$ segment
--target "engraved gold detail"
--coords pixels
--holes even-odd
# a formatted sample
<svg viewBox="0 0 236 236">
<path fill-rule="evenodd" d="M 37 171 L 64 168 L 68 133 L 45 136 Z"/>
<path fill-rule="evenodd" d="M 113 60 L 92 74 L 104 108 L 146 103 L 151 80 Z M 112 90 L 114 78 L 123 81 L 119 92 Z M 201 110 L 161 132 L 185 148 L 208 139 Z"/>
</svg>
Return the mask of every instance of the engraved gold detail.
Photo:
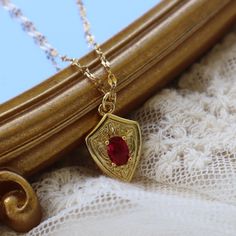
<svg viewBox="0 0 236 236">
<path fill-rule="evenodd" d="M 125 181 L 131 181 L 139 160 L 141 152 L 141 134 L 139 124 L 135 121 L 122 118 L 109 113 L 106 113 L 103 117 L 99 123 L 86 138 L 86 143 L 89 151 L 94 160 L 101 170 L 106 174 L 111 177 L 119 179 Z M 118 166 L 112 163 L 107 153 L 107 140 L 114 136 L 125 137 L 125 141 L 126 141 L 129 148 L 129 161 L 124 165 Z"/>
</svg>

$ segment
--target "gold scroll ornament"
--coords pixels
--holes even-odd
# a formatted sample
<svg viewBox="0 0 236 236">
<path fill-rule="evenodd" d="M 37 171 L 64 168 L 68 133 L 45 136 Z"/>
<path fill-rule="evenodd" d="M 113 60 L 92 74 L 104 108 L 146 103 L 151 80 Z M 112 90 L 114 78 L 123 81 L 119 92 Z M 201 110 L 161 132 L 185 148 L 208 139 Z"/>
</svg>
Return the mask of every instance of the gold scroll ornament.
<svg viewBox="0 0 236 236">
<path fill-rule="evenodd" d="M 36 226 L 40 222 L 41 218 L 41 209 L 36 195 L 30 184 L 21 176 L 11 171 L 7 170 L 0 170 L 0 220 L 8 226 L 15 230 L 19 232 L 26 232 Z"/>
</svg>

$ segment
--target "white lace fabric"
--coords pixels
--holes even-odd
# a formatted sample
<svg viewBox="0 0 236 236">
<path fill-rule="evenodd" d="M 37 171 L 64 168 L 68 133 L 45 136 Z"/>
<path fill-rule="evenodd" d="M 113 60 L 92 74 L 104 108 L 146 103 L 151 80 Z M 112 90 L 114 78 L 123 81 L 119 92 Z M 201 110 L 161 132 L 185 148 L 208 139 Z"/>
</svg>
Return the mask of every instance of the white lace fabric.
<svg viewBox="0 0 236 236">
<path fill-rule="evenodd" d="M 140 123 L 143 136 L 143 150 L 140 164 L 132 183 L 124 183 L 104 176 L 95 170 L 77 166 L 65 167 L 43 174 L 33 185 L 38 195 L 44 211 L 44 215 L 42 223 L 27 234 L 33 236 L 40 235 L 67 235 L 71 236 L 76 235 L 107 235 L 112 236 L 125 235 L 192 236 L 202 236 L 206 235 L 217 236 L 236 236 L 236 230 L 236 33 L 232 32 L 228 36 L 197 64 L 193 65 L 190 70 L 181 77 L 177 88 L 165 89 L 159 92 L 131 116 Z M 14 235 L 16 234 L 5 227 L 0 227 L 0 235 Z"/>
</svg>

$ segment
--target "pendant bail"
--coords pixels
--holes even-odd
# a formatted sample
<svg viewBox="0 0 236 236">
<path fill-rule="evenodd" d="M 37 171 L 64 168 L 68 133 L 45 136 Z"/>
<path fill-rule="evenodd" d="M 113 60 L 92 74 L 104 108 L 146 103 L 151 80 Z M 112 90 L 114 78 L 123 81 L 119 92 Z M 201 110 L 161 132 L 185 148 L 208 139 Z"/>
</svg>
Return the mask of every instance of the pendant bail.
<svg viewBox="0 0 236 236">
<path fill-rule="evenodd" d="M 99 105 L 98 110 L 99 114 L 102 116 L 108 113 L 113 113 L 115 109 L 116 99 L 117 98 L 116 93 L 116 92 L 112 90 L 108 92 L 103 96 L 102 103 Z"/>
</svg>

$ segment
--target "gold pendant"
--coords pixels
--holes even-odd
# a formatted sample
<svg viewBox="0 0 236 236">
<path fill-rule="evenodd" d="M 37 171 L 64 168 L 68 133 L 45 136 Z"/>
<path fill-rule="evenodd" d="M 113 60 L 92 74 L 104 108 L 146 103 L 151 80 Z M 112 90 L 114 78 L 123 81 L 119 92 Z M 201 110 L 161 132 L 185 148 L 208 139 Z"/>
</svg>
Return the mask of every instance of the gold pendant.
<svg viewBox="0 0 236 236">
<path fill-rule="evenodd" d="M 100 169 L 106 174 L 111 177 L 116 178 L 120 180 L 127 181 L 131 181 L 140 158 L 141 150 L 141 133 L 139 125 L 136 121 L 125 119 L 117 116 L 110 113 L 105 113 L 98 124 L 86 138 L 87 147 L 92 157 Z"/>
</svg>

